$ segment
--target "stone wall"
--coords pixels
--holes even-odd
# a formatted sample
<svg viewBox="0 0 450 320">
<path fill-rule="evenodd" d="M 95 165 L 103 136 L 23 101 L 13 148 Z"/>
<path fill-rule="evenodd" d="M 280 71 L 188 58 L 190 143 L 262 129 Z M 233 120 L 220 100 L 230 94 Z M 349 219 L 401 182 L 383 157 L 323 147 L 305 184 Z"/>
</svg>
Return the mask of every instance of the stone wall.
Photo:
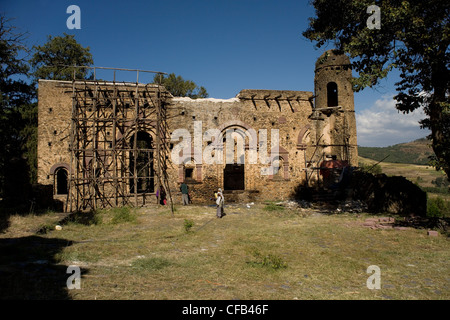
<svg viewBox="0 0 450 320">
<path fill-rule="evenodd" d="M 263 136 L 258 135 L 260 129 L 266 129 L 268 140 L 270 140 L 272 129 L 278 130 L 280 155 L 283 159 L 283 165 L 278 175 L 261 175 L 261 169 L 270 167 L 262 163 L 258 156 L 256 163 L 250 163 L 250 142 L 246 139 L 244 172 L 245 180 L 245 190 L 258 190 L 262 198 L 269 199 L 285 199 L 290 193 L 296 183 L 304 178 L 305 159 L 303 150 L 297 148 L 300 132 L 307 130 L 312 106 L 310 100 L 312 96 L 312 92 L 294 91 L 254 90 L 242 90 L 236 98 L 226 100 L 216 99 L 205 99 L 173 98 L 170 107 L 171 116 L 170 126 L 172 131 L 176 129 L 187 129 L 194 137 L 194 124 L 201 122 L 202 134 L 207 130 L 216 129 L 226 135 L 226 131 L 236 129 L 243 132 L 250 132 L 254 131 L 259 142 Z M 223 162 L 218 164 L 209 164 L 204 162 L 204 154 L 201 159 L 203 163 L 192 162 L 184 167 L 195 166 L 194 175 L 197 176 L 195 170 L 201 170 L 201 181 L 191 181 L 193 201 L 209 199 L 208 195 L 212 195 L 217 188 L 223 188 L 226 153 L 226 142 L 224 143 Z M 173 170 L 172 175 L 178 175 L 176 180 L 184 181 L 183 171 L 178 165 L 178 170 Z M 207 152 L 208 141 L 203 141 L 199 153 Z M 267 141 L 267 151 L 271 150 L 271 141 Z"/>
<path fill-rule="evenodd" d="M 346 69 L 348 58 L 334 57 L 334 52 L 329 52 L 320 58 L 316 65 L 315 92 L 276 90 L 242 90 L 236 97 L 229 99 L 193 99 L 166 95 L 161 99 L 167 112 L 168 135 L 174 138 L 170 141 L 170 153 L 167 158 L 170 189 L 174 200 L 180 202 L 179 184 L 184 181 L 189 185 L 193 203 L 211 203 L 214 192 L 232 182 L 241 183 L 243 187 L 229 192 L 237 200 L 284 200 L 290 198 L 296 187 L 306 182 L 310 185 L 321 179 L 318 168 L 321 162 L 334 155 L 339 160 L 348 160 L 351 166 L 357 166 L 356 126 L 352 93 L 349 81 L 352 70 Z M 67 197 L 57 194 L 58 170 L 63 169 L 69 174 L 75 175 L 69 148 L 72 106 L 72 82 L 40 80 L 39 85 L 38 166 L 38 183 L 44 185 L 52 185 L 57 200 L 64 201 Z M 244 167 L 226 167 L 226 154 L 233 148 L 243 151 Z M 189 134 L 192 140 L 189 147 L 181 154 L 188 157 L 181 163 L 177 162 L 182 140 L 175 137 L 180 133 Z M 329 107 L 329 85 L 330 81 L 336 83 L 338 106 Z M 264 146 L 269 156 L 273 150 L 279 150 L 278 157 L 265 159 Z M 274 164 L 279 170 L 268 172 L 270 159 L 277 160 Z M 224 134 L 216 140 L 204 134 L 212 132 Z M 123 188 L 132 194 L 128 181 L 122 180 Z M 155 195 L 145 195 L 145 202 L 155 202 Z M 231 162 L 238 162 L 238 152 L 235 152 Z M 148 131 L 149 135 L 156 141 L 155 132 Z M 107 110 L 103 117 L 110 117 L 112 112 Z M 278 133 L 278 140 L 271 137 L 274 132 Z M 114 86 L 114 83 L 104 83 L 103 86 Z M 144 197 L 141 193 L 139 202 L 143 203 Z M 257 158 L 251 159 L 252 153 Z M 238 170 L 234 174 L 230 170 Z M 267 139 L 263 140 L 265 132 Z M 226 134 L 233 132 L 232 136 Z"/>
<path fill-rule="evenodd" d="M 51 189 L 47 188 L 46 190 L 53 190 L 54 198 L 58 203 L 62 203 L 59 207 L 65 208 L 65 204 L 67 200 L 67 195 L 57 195 L 55 190 L 56 184 L 56 180 L 55 171 L 59 168 L 64 168 L 69 171 L 70 167 L 69 137 L 70 132 L 72 105 L 72 98 L 68 90 L 71 90 L 71 83 L 62 81 L 40 80 L 38 94 L 38 139 L 37 152 L 38 172 L 37 179 L 39 185 L 51 187 Z"/>
</svg>

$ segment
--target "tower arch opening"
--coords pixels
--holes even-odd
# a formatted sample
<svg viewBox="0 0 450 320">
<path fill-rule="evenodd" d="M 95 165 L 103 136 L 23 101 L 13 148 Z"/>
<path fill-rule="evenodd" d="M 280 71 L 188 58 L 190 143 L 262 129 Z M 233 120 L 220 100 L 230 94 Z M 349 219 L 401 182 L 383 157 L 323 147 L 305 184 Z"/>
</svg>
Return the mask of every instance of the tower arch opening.
<svg viewBox="0 0 450 320">
<path fill-rule="evenodd" d="M 334 82 L 329 82 L 327 85 L 327 107 L 333 107 L 338 106 L 338 87 L 336 83 Z"/>
</svg>

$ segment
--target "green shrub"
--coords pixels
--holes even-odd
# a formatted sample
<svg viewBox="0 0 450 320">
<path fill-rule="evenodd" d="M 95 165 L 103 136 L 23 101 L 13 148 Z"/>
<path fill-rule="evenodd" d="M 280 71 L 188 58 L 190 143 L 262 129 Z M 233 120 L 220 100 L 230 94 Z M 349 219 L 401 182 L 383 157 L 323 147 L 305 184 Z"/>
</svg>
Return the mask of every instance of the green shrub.
<svg viewBox="0 0 450 320">
<path fill-rule="evenodd" d="M 185 219 L 184 222 L 184 229 L 186 233 L 192 232 L 191 231 L 191 230 L 194 225 L 194 221 L 192 220 Z"/>
<path fill-rule="evenodd" d="M 113 214 L 113 217 L 111 221 L 112 224 L 116 224 L 130 222 L 136 222 L 136 215 L 131 210 L 129 207 L 121 207 L 119 208 L 115 208 L 112 210 Z"/>
<path fill-rule="evenodd" d="M 253 251 L 252 249 L 252 254 L 255 259 L 255 261 L 251 261 L 247 262 L 249 265 L 253 266 L 257 266 L 264 267 L 275 270 L 283 269 L 287 268 L 287 264 L 284 262 L 282 258 L 276 255 L 270 254 L 262 254 L 259 250 L 255 249 Z"/>
<path fill-rule="evenodd" d="M 443 194 L 444 195 L 450 194 L 450 189 L 446 187 L 422 187 L 420 188 L 426 192 L 431 193 Z"/>
<path fill-rule="evenodd" d="M 448 202 L 439 197 L 431 199 L 428 199 L 427 204 L 427 216 L 432 217 L 443 217 L 449 215 L 450 215 L 450 206 Z"/>
<path fill-rule="evenodd" d="M 380 174 L 382 173 L 382 169 L 380 165 L 378 164 L 372 165 L 359 162 L 358 167 L 359 165 L 360 171 L 361 169 L 364 173 L 365 172 L 371 173 L 375 175 Z"/>
<path fill-rule="evenodd" d="M 270 211 L 283 211 L 285 208 L 283 206 L 275 204 L 276 203 L 268 203 L 263 209 L 263 210 Z"/>
</svg>

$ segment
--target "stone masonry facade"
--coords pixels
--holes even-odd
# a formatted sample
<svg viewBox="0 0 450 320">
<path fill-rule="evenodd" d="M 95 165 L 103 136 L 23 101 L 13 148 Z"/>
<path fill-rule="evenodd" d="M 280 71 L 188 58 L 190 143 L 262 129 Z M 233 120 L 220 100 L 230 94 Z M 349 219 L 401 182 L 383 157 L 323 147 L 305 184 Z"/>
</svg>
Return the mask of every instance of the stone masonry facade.
<svg viewBox="0 0 450 320">
<path fill-rule="evenodd" d="M 181 203 L 180 185 L 183 181 L 188 184 L 192 203 L 212 204 L 214 192 L 219 188 L 224 189 L 226 197 L 239 201 L 285 200 L 293 197 L 295 188 L 301 185 L 313 185 L 323 183 L 323 178 L 320 173 L 321 163 L 334 159 L 351 166 L 357 166 L 358 159 L 355 116 L 350 64 L 347 56 L 328 50 L 317 60 L 314 80 L 315 92 L 272 90 L 242 90 L 236 97 L 229 99 L 192 99 L 184 97 L 173 97 L 167 91 L 162 95 L 158 94 L 158 101 L 165 110 L 164 119 L 168 129 L 164 142 L 167 147 L 166 161 L 167 185 L 175 203 Z M 39 80 L 38 143 L 38 184 L 52 186 L 54 199 L 62 202 L 66 211 L 80 209 L 69 205 L 74 199 L 73 181 L 79 168 L 74 161 L 74 139 L 83 139 L 82 135 L 74 135 L 74 106 L 73 83 L 69 81 Z M 147 137 L 147 161 L 153 161 L 144 176 L 148 181 L 145 187 L 135 185 L 127 174 L 119 178 L 105 170 L 94 171 L 101 181 L 114 180 L 114 188 L 120 188 L 122 197 L 136 198 L 139 192 L 139 205 L 157 203 L 160 186 L 154 178 L 154 168 L 162 164 L 155 145 L 157 131 L 149 129 L 146 125 L 127 125 L 125 121 L 114 120 L 114 130 L 105 129 L 103 138 L 96 137 L 100 142 L 92 143 L 94 153 L 99 154 L 95 148 L 102 149 L 101 157 L 105 163 L 115 163 L 115 171 L 132 172 L 135 166 L 130 151 L 110 160 L 108 148 L 116 148 L 119 143 L 131 148 L 135 137 Z M 102 122 L 97 117 L 113 118 L 121 100 L 117 98 L 117 103 L 112 103 L 96 116 L 96 125 Z M 123 113 L 124 118 L 136 119 L 156 116 L 144 108 L 139 114 Z M 83 196 L 82 192 L 93 192 L 91 188 L 78 189 L 78 197 Z M 107 202 L 112 206 L 127 203 L 117 200 Z M 85 82 L 85 86 L 94 88 L 100 84 Z M 101 87 L 114 87 L 114 83 L 104 82 Z M 83 155 L 85 163 L 95 158 Z M 142 96 L 151 100 L 153 93 Z M 149 126 L 156 122 L 148 120 Z M 132 170 L 121 170 L 128 167 Z"/>
</svg>

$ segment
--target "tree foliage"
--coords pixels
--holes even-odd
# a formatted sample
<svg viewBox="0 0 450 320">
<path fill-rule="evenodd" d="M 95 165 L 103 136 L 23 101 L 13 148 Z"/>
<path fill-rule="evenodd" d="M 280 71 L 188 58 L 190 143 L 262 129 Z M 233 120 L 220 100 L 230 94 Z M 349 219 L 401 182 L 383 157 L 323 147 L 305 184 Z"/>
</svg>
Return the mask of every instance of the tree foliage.
<svg viewBox="0 0 450 320">
<path fill-rule="evenodd" d="M 57 37 L 48 36 L 48 40 L 43 46 L 33 46 L 35 52 L 30 61 L 33 70 L 32 74 L 35 80 L 41 79 L 64 80 L 72 80 L 75 72 L 76 79 L 87 79 L 92 76 L 88 68 L 74 68 L 69 66 L 83 66 L 90 67 L 93 63 L 93 59 L 89 47 L 84 47 L 75 40 L 74 35 L 69 35 L 64 32 L 64 36 L 55 36 Z"/>
<path fill-rule="evenodd" d="M 450 133 L 449 72 L 449 45 L 450 41 L 449 32 L 450 3 L 448 1 L 436 0 L 425 1 L 417 0 L 402 1 L 398 0 L 375 1 L 371 0 L 345 0 L 339 1 L 313 0 L 312 3 L 316 11 L 316 17 L 310 18 L 308 29 L 303 32 L 303 36 L 315 42 L 319 48 L 332 42 L 337 49 L 350 55 L 353 70 L 359 74 L 353 81 L 354 90 L 359 91 L 366 87 L 376 86 L 394 68 L 399 69 L 401 80 L 395 84 L 398 93 L 395 97 L 397 109 L 405 114 L 423 106 L 427 118 L 421 121 L 422 127 L 430 129 L 436 169 L 444 169 L 450 180 Z M 369 15 L 366 9 L 375 3 L 381 10 L 381 29 L 368 29 L 367 22 Z"/>
<path fill-rule="evenodd" d="M 64 33 L 64 36 L 48 37 L 48 41 L 44 45 L 32 47 L 34 52 L 29 62 L 32 69 L 31 75 L 36 85 L 38 79 L 59 80 L 72 80 L 75 72 L 76 79 L 87 79 L 92 76 L 88 68 L 72 68 L 67 66 L 85 66 L 90 67 L 93 63 L 93 59 L 89 47 L 84 47 L 76 41 L 74 35 L 69 35 Z M 30 167 L 30 178 L 32 182 L 37 182 L 37 133 L 38 117 L 37 102 L 29 107 L 20 109 L 24 126 L 20 133 L 25 139 L 24 147 L 27 151 Z"/>
<path fill-rule="evenodd" d="M 24 193 L 30 183 L 37 183 L 37 129 L 38 121 L 37 98 L 37 79 L 72 80 L 74 69 L 78 78 L 89 78 L 89 69 L 83 69 L 66 67 L 71 65 L 90 66 L 93 60 L 88 48 L 84 48 L 75 40 L 74 36 L 65 34 L 61 37 L 48 37 L 48 42 L 41 46 L 32 47 L 34 52 L 30 60 L 27 60 L 32 51 L 27 48 L 24 43 L 26 34 L 20 32 L 12 25 L 11 20 L 2 15 L 0 19 L 0 145 L 0 197 L 9 198 L 19 196 L 22 201 L 27 197 Z"/>
<path fill-rule="evenodd" d="M 24 127 L 24 123 L 22 117 L 22 113 L 30 107 L 35 94 L 33 86 L 25 81 L 28 74 L 28 66 L 26 60 L 26 54 L 29 52 L 23 44 L 26 34 L 18 31 L 5 16 L 0 16 L 0 125 L 0 192 L 4 197 L 4 193 L 8 188 L 8 182 L 5 178 L 7 172 L 11 173 L 12 164 L 21 162 L 23 156 L 25 137 L 21 134 Z"/>
<path fill-rule="evenodd" d="M 206 90 L 203 86 L 197 86 L 193 81 L 189 80 L 185 80 L 180 76 L 176 76 L 173 72 L 167 76 L 165 76 L 158 74 L 154 76 L 153 82 L 165 86 L 168 91 L 174 96 L 179 97 L 189 97 L 194 99 L 199 98 L 207 98 L 208 94 Z"/>
</svg>

